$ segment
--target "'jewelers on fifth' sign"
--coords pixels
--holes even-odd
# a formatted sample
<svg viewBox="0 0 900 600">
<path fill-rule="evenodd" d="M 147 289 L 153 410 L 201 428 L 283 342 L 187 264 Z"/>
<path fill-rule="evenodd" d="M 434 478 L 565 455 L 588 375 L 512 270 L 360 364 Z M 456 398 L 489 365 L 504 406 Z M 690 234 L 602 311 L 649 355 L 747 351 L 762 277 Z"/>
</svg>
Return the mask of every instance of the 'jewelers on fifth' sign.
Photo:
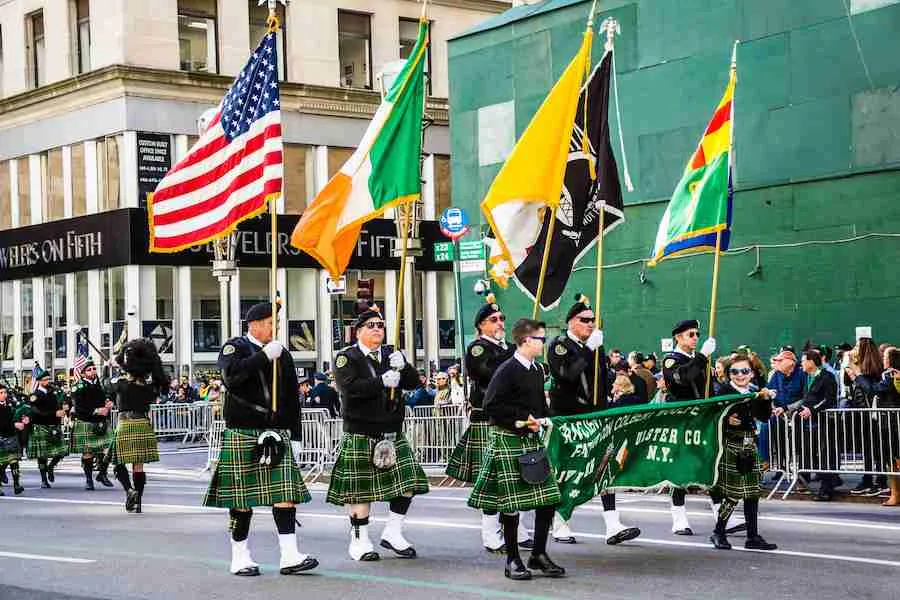
<svg viewBox="0 0 900 600">
<path fill-rule="evenodd" d="M 6 247 L 0 247 L 0 268 L 5 269 L 27 267 L 43 263 L 47 264 L 93 257 L 103 255 L 102 235 L 100 231 L 81 233 L 71 230 L 56 238 L 26 242 Z"/>
</svg>

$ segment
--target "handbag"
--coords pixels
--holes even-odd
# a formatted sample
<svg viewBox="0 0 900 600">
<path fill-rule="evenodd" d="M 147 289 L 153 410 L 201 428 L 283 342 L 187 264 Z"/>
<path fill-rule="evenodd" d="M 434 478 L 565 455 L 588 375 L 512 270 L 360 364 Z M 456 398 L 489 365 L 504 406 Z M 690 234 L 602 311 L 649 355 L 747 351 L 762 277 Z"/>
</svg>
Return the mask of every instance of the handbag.
<svg viewBox="0 0 900 600">
<path fill-rule="evenodd" d="M 529 452 L 518 457 L 518 465 L 521 478 L 527 483 L 532 485 L 536 485 L 544 483 L 550 475 L 550 464 L 544 448 L 540 448 L 534 451 Z"/>
<path fill-rule="evenodd" d="M 397 454 L 395 442 L 396 438 L 396 434 L 393 433 L 389 434 L 385 434 L 384 437 L 375 443 L 372 455 L 372 460 L 373 464 L 376 468 L 384 470 L 389 469 L 395 466 L 397 462 Z"/>
<path fill-rule="evenodd" d="M 92 423 L 93 434 L 99 437 L 105 436 L 108 430 L 108 424 L 105 420 L 100 422 Z"/>
<path fill-rule="evenodd" d="M 8 453 L 12 452 L 16 452 L 20 450 L 20 445 L 17 436 L 12 436 L 10 437 L 0 437 L 0 452 Z"/>
</svg>

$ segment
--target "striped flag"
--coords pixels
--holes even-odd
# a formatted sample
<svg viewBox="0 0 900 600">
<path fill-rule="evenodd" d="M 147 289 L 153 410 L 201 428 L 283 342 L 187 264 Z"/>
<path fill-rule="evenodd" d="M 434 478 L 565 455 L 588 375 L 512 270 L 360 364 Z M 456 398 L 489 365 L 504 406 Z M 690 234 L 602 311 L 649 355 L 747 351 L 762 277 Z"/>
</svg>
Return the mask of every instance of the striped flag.
<svg viewBox="0 0 900 600">
<path fill-rule="evenodd" d="M 279 195 L 282 189 L 283 151 L 276 45 L 276 34 L 270 31 L 263 38 L 221 102 L 207 129 L 187 155 L 164 177 L 148 200 L 151 252 L 175 252 L 225 236 L 241 222 L 264 211 L 268 200 Z"/>
<path fill-rule="evenodd" d="M 73 374 L 77 382 L 80 381 L 82 377 L 82 372 L 89 359 L 89 352 L 87 343 L 83 335 L 79 331 L 76 347 L 76 356 L 73 365 Z"/>
<path fill-rule="evenodd" d="M 735 45 L 729 80 L 725 91 L 694 153 L 691 157 L 666 209 L 659 227 L 652 255 L 647 265 L 652 267 L 666 258 L 716 249 L 717 236 L 721 231 L 720 250 L 727 251 L 730 241 L 730 230 L 732 218 L 733 178 L 732 138 L 733 124 L 733 100 L 736 81 L 736 49 Z"/>
<path fill-rule="evenodd" d="M 292 245 L 312 256 L 336 279 L 343 274 L 356 247 L 362 226 L 365 222 L 376 218 L 395 205 L 416 200 L 420 194 L 420 165 L 422 120 L 424 111 L 424 65 L 429 38 L 428 23 L 423 17 L 420 22 L 418 38 L 409 58 L 380 106 L 357 149 L 347 162 L 328 183 L 304 212 L 291 237 Z"/>
</svg>

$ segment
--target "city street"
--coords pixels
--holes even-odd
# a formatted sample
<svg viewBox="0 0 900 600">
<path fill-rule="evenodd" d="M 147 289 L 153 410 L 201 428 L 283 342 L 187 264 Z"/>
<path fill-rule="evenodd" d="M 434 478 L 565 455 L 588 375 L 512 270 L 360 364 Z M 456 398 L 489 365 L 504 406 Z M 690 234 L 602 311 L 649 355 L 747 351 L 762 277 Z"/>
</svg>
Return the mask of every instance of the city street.
<svg viewBox="0 0 900 600">
<path fill-rule="evenodd" d="M 299 510 L 301 550 L 317 555 L 322 566 L 307 576 L 287 577 L 277 574 L 278 553 L 274 525 L 267 510 L 257 510 L 249 540 L 264 574 L 258 578 L 241 579 L 228 574 L 229 550 L 226 512 L 198 506 L 209 474 L 200 472 L 204 454 L 168 454 L 149 470 L 143 515 L 126 515 L 122 509 L 120 488 L 82 492 L 82 477 L 71 457 L 63 465 L 52 490 L 41 490 L 32 462 L 24 465 L 26 495 L 0 498 L 0 599 L 22 600 L 129 599 L 319 598 L 366 599 L 394 598 L 416 599 L 485 597 L 496 598 L 804 598 L 893 598 L 900 569 L 900 512 L 873 504 L 823 504 L 801 501 L 763 503 L 761 533 L 780 547 L 773 553 L 744 552 L 740 535 L 731 536 L 735 551 L 713 551 L 705 539 L 713 525 L 706 498 L 688 497 L 688 509 L 696 535 L 690 538 L 671 536 L 667 498 L 636 494 L 620 495 L 618 502 L 625 522 L 643 528 L 642 538 L 615 548 L 605 545 L 599 500 L 577 511 L 573 525 L 579 543 L 573 546 L 551 545 L 552 556 L 570 571 L 567 579 L 513 583 L 502 576 L 503 559 L 480 550 L 479 516 L 465 505 L 466 489 L 439 488 L 413 502 L 406 534 L 415 544 L 421 558 L 403 561 L 383 554 L 381 563 L 353 563 L 346 554 L 347 519 L 341 509 L 324 503 L 325 487 L 312 485 L 313 501 Z M 379 535 L 387 508 L 377 507 L 372 539 Z"/>
</svg>

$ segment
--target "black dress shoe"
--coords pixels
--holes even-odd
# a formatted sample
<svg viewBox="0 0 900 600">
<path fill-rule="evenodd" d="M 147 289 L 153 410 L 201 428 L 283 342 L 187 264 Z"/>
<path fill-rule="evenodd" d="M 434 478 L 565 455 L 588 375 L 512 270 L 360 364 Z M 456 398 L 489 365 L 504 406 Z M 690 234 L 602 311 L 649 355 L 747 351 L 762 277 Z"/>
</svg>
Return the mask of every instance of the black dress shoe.
<svg viewBox="0 0 900 600">
<path fill-rule="evenodd" d="M 280 574 L 285 575 L 293 575 L 314 569 L 319 565 L 318 560 L 312 557 L 308 557 L 299 564 L 293 566 L 285 567 L 280 569 Z"/>
<path fill-rule="evenodd" d="M 529 539 L 522 541 L 518 542 L 518 546 L 521 548 L 530 549 L 528 550 L 533 549 L 534 545 L 534 544 L 533 540 L 529 538 Z"/>
<path fill-rule="evenodd" d="M 491 554 L 496 554 L 500 555 L 502 554 L 506 554 L 506 547 L 505 545 L 501 545 L 501 546 L 495 549 L 487 546 L 484 547 L 487 552 Z"/>
<path fill-rule="evenodd" d="M 382 539 L 380 542 L 380 546 L 389 550 L 393 551 L 398 557 L 403 558 L 411 559 L 417 557 L 416 550 L 411 546 L 405 549 L 398 549 L 396 548 L 386 540 Z"/>
<path fill-rule="evenodd" d="M 380 561 L 380 556 L 377 552 L 373 551 L 371 552 L 367 552 L 362 555 L 359 560 L 361 562 L 373 562 Z"/>
<path fill-rule="evenodd" d="M 528 561 L 528 568 L 534 570 L 540 570 L 545 577 L 557 578 L 565 576 L 565 569 L 552 561 L 547 554 L 542 554 L 538 555 L 532 555 Z"/>
<path fill-rule="evenodd" d="M 93 482 L 91 479 L 87 479 L 85 485 L 84 490 L 87 491 L 94 491 L 95 489 Z"/>
<path fill-rule="evenodd" d="M 569 536 L 565 537 L 555 537 L 553 538 L 555 542 L 565 544 L 576 544 L 576 538 L 573 536 Z"/>
<path fill-rule="evenodd" d="M 620 543 L 634 539 L 640 536 L 641 530 L 636 527 L 629 527 L 617 533 L 613 536 L 608 537 L 605 542 L 609 545 L 616 545 Z"/>
<path fill-rule="evenodd" d="M 768 543 L 763 537 L 756 535 L 758 536 L 750 537 L 745 541 L 745 548 L 755 550 L 773 550 L 777 549 L 777 545 L 773 543 Z"/>
<path fill-rule="evenodd" d="M 260 572 L 259 567 L 255 566 L 246 567 L 234 573 L 235 576 L 250 577 L 259 576 Z"/>
<path fill-rule="evenodd" d="M 746 522 L 744 522 L 729 528 L 725 529 L 726 534 L 732 534 L 748 530 Z"/>
<path fill-rule="evenodd" d="M 41 483 L 41 488 L 46 489 L 51 489 L 51 487 L 49 483 L 45 481 Z"/>
<path fill-rule="evenodd" d="M 114 487 L 114 484 L 109 480 L 108 475 L 104 472 L 99 472 L 96 477 L 96 481 L 100 483 L 106 487 Z"/>
<path fill-rule="evenodd" d="M 510 562 L 507 562 L 504 573 L 505 577 L 509 578 L 509 579 L 518 581 L 529 580 L 532 578 L 532 574 L 524 565 L 520 559 L 516 559 Z"/>
<path fill-rule="evenodd" d="M 52 483 L 55 482 L 55 478 L 54 469 L 52 468 L 48 468 L 47 473 L 47 477 L 48 481 Z"/>
<path fill-rule="evenodd" d="M 14 495 L 18 495 L 22 494 L 25 490 L 24 486 L 19 485 L 14 487 Z"/>
<path fill-rule="evenodd" d="M 728 541 L 726 535 L 717 533 L 714 532 L 709 538 L 715 548 L 721 550 L 728 550 L 733 549 L 731 545 Z"/>
<path fill-rule="evenodd" d="M 136 490 L 131 489 L 126 491 L 125 510 L 130 513 L 134 513 L 138 502 L 138 494 Z"/>
<path fill-rule="evenodd" d="M 692 529 L 688 527 L 689 528 L 680 529 L 675 531 L 673 535 L 686 536 L 690 536 L 694 535 Z"/>
</svg>

